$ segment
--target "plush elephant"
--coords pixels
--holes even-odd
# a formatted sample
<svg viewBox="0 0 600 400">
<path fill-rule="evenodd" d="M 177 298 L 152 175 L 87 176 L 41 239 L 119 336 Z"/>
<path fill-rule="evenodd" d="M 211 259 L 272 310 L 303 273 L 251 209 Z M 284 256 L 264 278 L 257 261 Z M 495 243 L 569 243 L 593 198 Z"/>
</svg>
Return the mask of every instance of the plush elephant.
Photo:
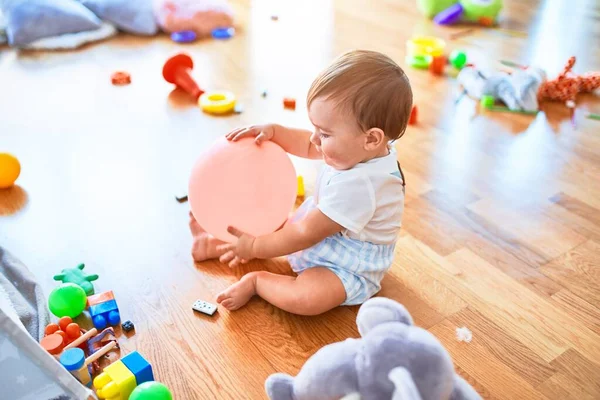
<svg viewBox="0 0 600 400">
<path fill-rule="evenodd" d="M 329 400 L 347 398 L 366 400 L 475 400 L 481 398 L 471 386 L 455 373 L 451 357 L 439 341 L 429 332 L 413 325 L 413 319 L 403 305 L 388 298 L 373 298 L 362 304 L 357 317 L 357 326 L 362 339 L 350 339 L 325 346 L 308 359 L 296 377 L 279 373 L 269 376 L 266 382 L 266 390 L 270 400 Z"/>
</svg>

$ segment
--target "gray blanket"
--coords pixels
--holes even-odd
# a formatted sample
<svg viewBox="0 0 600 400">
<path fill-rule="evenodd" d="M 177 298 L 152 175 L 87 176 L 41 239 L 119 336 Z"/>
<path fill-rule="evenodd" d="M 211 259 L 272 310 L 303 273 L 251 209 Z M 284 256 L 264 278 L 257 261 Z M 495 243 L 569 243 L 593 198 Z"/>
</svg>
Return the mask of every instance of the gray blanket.
<svg viewBox="0 0 600 400">
<path fill-rule="evenodd" d="M 25 328 L 37 342 L 44 336 L 44 330 L 49 321 L 49 315 L 45 297 L 41 287 L 34 276 L 25 265 L 0 246 L 0 296 L 6 297 L 21 321 Z"/>
</svg>

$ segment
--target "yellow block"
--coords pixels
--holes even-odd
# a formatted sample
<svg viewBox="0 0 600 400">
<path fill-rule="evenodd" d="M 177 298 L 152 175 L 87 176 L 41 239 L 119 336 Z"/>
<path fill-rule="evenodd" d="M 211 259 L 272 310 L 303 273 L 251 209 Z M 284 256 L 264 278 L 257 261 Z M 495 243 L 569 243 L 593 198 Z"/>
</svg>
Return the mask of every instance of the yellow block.
<svg viewBox="0 0 600 400">
<path fill-rule="evenodd" d="M 103 372 L 94 379 L 93 383 L 99 398 L 113 400 L 127 400 L 136 386 L 136 381 L 135 377 L 122 361 L 119 360 L 106 367 Z"/>
<path fill-rule="evenodd" d="M 303 178 L 301 175 L 297 177 L 297 196 L 300 197 L 304 197 L 305 195 L 305 190 L 304 185 Z"/>
</svg>

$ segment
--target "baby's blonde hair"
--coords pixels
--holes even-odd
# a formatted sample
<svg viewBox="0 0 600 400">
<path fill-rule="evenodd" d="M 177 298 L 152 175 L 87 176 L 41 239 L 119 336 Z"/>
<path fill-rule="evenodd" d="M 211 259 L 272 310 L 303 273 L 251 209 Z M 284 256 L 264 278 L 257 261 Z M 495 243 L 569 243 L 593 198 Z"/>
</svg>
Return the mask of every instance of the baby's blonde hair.
<svg viewBox="0 0 600 400">
<path fill-rule="evenodd" d="M 345 53 L 332 62 L 313 82 L 307 96 L 307 103 L 309 107 L 316 98 L 324 96 L 337 102 L 338 106 L 351 112 L 360 128 L 364 131 L 374 128 L 380 128 L 390 140 L 398 139 L 404 134 L 411 112 L 413 95 L 408 78 L 402 69 L 389 57 L 379 52 L 363 50 L 356 50 Z"/>
</svg>

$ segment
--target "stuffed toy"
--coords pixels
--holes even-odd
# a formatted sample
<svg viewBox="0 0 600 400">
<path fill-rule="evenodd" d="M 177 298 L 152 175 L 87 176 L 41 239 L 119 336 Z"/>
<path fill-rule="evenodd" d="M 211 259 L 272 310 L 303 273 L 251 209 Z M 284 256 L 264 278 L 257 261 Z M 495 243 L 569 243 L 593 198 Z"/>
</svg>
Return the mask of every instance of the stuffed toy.
<svg viewBox="0 0 600 400">
<path fill-rule="evenodd" d="M 210 36 L 213 30 L 219 28 L 228 28 L 233 26 L 233 9 L 226 0 L 155 0 L 154 5 L 155 17 L 161 29 L 168 33 L 182 31 L 194 31 L 198 37 L 205 37 Z"/>
<path fill-rule="evenodd" d="M 462 22 L 478 23 L 485 26 L 491 26 L 496 24 L 497 18 L 502 8 L 503 4 L 503 0 L 417 0 L 417 5 L 423 14 L 429 18 L 433 18 L 434 22 L 443 25 L 447 25 Z"/>
<path fill-rule="evenodd" d="M 568 105 L 574 106 L 578 93 L 591 92 L 600 88 L 600 71 L 590 72 L 579 75 L 573 74 L 571 71 L 575 63 L 576 59 L 573 55 L 569 59 L 565 67 L 556 79 L 545 81 L 540 87 L 538 93 L 539 100 L 547 99 L 564 102 Z"/>
<path fill-rule="evenodd" d="M 362 339 L 350 339 L 325 346 L 308 359 L 296 377 L 280 373 L 269 376 L 265 385 L 270 400 L 306 400 L 310 399 L 329 400 L 349 399 L 406 400 L 475 400 L 481 398 L 470 385 L 455 373 L 451 357 L 439 341 L 429 332 L 413 325 L 413 321 L 407 310 L 398 302 L 385 298 L 374 298 L 365 302 L 360 309 L 357 318 L 357 326 Z"/>
</svg>

